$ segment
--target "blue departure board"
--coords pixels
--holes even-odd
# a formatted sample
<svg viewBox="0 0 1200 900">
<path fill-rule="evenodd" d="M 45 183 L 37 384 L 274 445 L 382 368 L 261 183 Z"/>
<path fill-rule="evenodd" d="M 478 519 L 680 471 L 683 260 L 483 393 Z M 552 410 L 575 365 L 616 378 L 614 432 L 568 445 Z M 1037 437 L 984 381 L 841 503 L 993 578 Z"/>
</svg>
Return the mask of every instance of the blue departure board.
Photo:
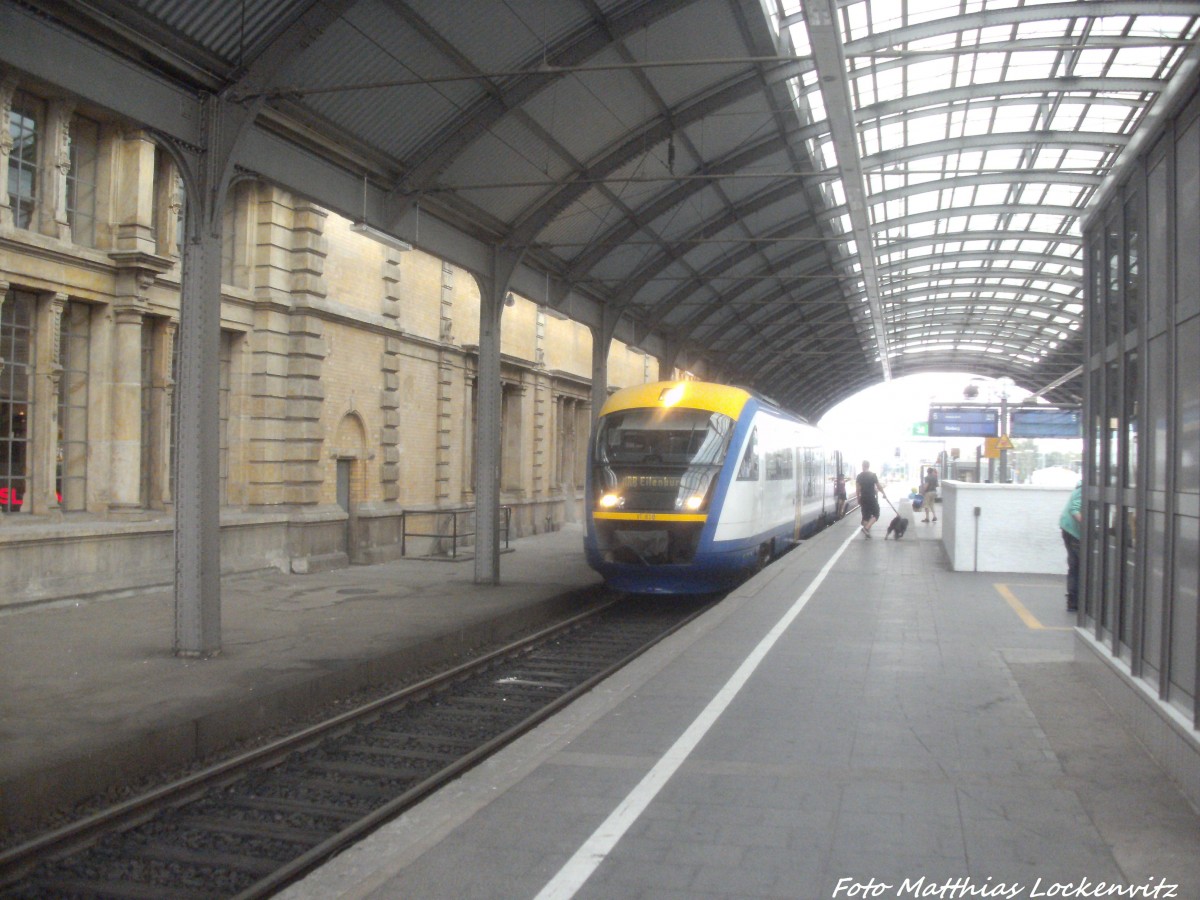
<svg viewBox="0 0 1200 900">
<path fill-rule="evenodd" d="M 940 407 L 929 409 L 929 436 L 934 437 L 994 437 L 998 435 L 999 413 L 996 409 L 961 407 Z"/>
<path fill-rule="evenodd" d="M 1011 422 L 1010 435 L 1015 438 L 1078 438 L 1082 436 L 1081 410 L 1032 408 L 1028 409 L 1015 408 L 1010 414 Z"/>
</svg>

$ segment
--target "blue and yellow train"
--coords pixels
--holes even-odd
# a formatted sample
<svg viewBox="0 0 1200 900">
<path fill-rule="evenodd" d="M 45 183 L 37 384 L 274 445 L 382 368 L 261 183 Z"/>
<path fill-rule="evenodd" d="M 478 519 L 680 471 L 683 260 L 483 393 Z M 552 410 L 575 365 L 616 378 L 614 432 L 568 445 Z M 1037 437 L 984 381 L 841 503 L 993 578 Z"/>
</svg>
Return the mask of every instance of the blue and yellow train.
<svg viewBox="0 0 1200 900">
<path fill-rule="evenodd" d="M 837 510 L 836 487 L 843 470 L 840 454 L 828 446 L 820 430 L 744 389 L 705 382 L 683 381 L 647 384 L 615 392 L 601 409 L 592 439 L 588 471 L 586 551 L 588 562 L 615 589 L 639 593 L 704 593 L 725 589 L 740 581 L 795 542 L 834 520 Z"/>
</svg>

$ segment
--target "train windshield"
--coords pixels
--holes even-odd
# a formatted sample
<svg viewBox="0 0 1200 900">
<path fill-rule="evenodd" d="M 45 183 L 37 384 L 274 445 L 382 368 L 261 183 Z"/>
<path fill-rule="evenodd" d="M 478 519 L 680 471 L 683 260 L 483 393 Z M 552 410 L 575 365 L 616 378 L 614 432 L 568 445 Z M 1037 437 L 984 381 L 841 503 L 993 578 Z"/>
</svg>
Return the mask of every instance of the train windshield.
<svg viewBox="0 0 1200 900">
<path fill-rule="evenodd" d="M 595 486 L 597 507 L 613 512 L 660 511 L 699 513 L 706 509 L 713 486 L 728 451 L 735 420 L 726 415 L 709 411 L 683 408 L 638 408 L 611 413 L 600 420 L 594 447 Z"/>
<path fill-rule="evenodd" d="M 699 465 L 720 467 L 724 460 L 733 426 L 733 419 L 723 414 L 702 410 L 678 408 L 662 409 L 638 408 L 613 413 L 601 418 L 595 447 L 596 461 L 602 464 L 616 465 L 686 467 Z"/>
</svg>

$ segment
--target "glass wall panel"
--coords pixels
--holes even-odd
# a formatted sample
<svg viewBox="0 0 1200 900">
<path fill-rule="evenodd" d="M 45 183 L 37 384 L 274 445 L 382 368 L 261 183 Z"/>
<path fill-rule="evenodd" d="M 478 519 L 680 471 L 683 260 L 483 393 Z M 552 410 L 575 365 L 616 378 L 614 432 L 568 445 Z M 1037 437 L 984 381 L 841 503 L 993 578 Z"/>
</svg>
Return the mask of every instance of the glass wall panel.
<svg viewBox="0 0 1200 900">
<path fill-rule="evenodd" d="M 1170 627 L 1171 631 L 1170 685 L 1169 698 L 1190 714 L 1193 700 L 1196 667 L 1197 613 L 1197 548 L 1200 541 L 1200 520 L 1179 515 L 1175 521 L 1176 528 L 1174 554 L 1175 579 Z"/>
<path fill-rule="evenodd" d="M 1177 349 L 1175 366 L 1177 407 L 1176 491 L 1184 493 L 1200 493 L 1200 388 L 1200 316 L 1194 316 L 1177 328 Z"/>
<path fill-rule="evenodd" d="M 1118 340 L 1122 332 L 1121 289 L 1124 278 L 1121 233 L 1118 223 L 1114 221 L 1106 225 L 1105 238 L 1106 280 L 1105 347 Z"/>
<path fill-rule="evenodd" d="M 1091 425 L 1089 432 L 1091 447 L 1088 483 L 1094 487 L 1103 483 L 1102 461 L 1105 444 L 1104 418 L 1102 386 L 1102 369 L 1097 368 L 1090 373 L 1090 405 Z"/>
<path fill-rule="evenodd" d="M 1162 664 L 1162 637 L 1163 594 L 1165 587 L 1166 516 L 1159 512 L 1147 512 L 1145 525 L 1146 553 L 1146 577 L 1143 610 L 1142 656 L 1143 676 L 1158 691 L 1158 673 Z"/>
<path fill-rule="evenodd" d="M 1118 365 L 1113 361 L 1106 368 L 1104 409 L 1107 425 L 1106 445 L 1107 449 L 1105 464 L 1106 472 L 1105 483 L 1114 487 L 1119 483 L 1118 475 L 1121 471 L 1119 452 L 1123 437 L 1120 416 L 1121 409 L 1119 389 L 1120 385 Z"/>
<path fill-rule="evenodd" d="M 1125 355 L 1123 407 L 1123 416 L 1124 422 L 1122 454 L 1124 462 L 1124 487 L 1133 488 L 1137 486 L 1138 439 L 1139 421 L 1139 363 L 1137 351 L 1132 351 Z"/>
<path fill-rule="evenodd" d="M 1169 170 L 1165 160 L 1160 160 L 1150 168 L 1148 175 L 1148 206 L 1158 214 L 1148 216 L 1147 231 L 1145 281 L 1148 304 L 1148 321 L 1163 320 L 1170 306 L 1169 249 L 1169 220 L 1167 212 L 1171 207 L 1168 192 Z"/>
<path fill-rule="evenodd" d="M 1194 301 L 1194 293 L 1200 280 L 1200 254 L 1196 251 L 1200 244 L 1200 121 L 1194 121 L 1179 137 L 1176 147 L 1175 260 L 1179 296 L 1175 299 L 1180 306 Z"/>
<path fill-rule="evenodd" d="M 1102 504 L 1097 502 L 1088 502 L 1085 506 L 1085 520 L 1087 524 L 1085 535 L 1091 538 L 1084 543 L 1087 552 L 1086 567 L 1086 591 L 1083 595 L 1086 615 L 1093 620 L 1099 616 L 1098 604 L 1103 589 L 1102 564 L 1104 543 L 1103 538 L 1104 530 L 1102 526 Z"/>
<path fill-rule="evenodd" d="M 1105 286 L 1103 249 L 1101 240 L 1094 236 L 1091 242 L 1091 276 L 1092 288 L 1089 307 L 1088 324 L 1089 341 L 1088 354 L 1096 354 L 1104 348 L 1104 310 Z"/>
<path fill-rule="evenodd" d="M 1137 601 L 1137 511 L 1131 507 L 1124 507 L 1121 532 L 1122 558 L 1120 564 L 1120 610 L 1118 620 L 1119 627 L 1118 634 L 1119 655 L 1128 660 L 1133 642 L 1132 624 L 1134 607 Z"/>
<path fill-rule="evenodd" d="M 1148 427 L 1144 437 L 1148 468 L 1147 479 L 1149 489 L 1162 492 L 1167 490 L 1168 457 L 1168 430 L 1169 426 L 1171 373 L 1169 367 L 1170 333 L 1163 333 L 1149 341 L 1147 355 L 1147 370 L 1146 374 L 1148 391 L 1146 415 Z"/>
<path fill-rule="evenodd" d="M 1125 260 L 1125 280 L 1123 301 L 1124 307 L 1124 333 L 1133 332 L 1139 325 L 1142 308 L 1140 252 L 1141 229 L 1141 196 L 1135 195 L 1126 202 L 1124 214 Z"/>
<path fill-rule="evenodd" d="M 1119 606 L 1121 573 L 1120 520 L 1121 507 L 1111 503 L 1104 503 L 1104 527 L 1102 539 L 1104 546 L 1103 570 L 1104 576 L 1102 603 L 1100 610 L 1099 622 L 1103 630 L 1108 631 L 1116 627 L 1116 612 Z"/>
</svg>

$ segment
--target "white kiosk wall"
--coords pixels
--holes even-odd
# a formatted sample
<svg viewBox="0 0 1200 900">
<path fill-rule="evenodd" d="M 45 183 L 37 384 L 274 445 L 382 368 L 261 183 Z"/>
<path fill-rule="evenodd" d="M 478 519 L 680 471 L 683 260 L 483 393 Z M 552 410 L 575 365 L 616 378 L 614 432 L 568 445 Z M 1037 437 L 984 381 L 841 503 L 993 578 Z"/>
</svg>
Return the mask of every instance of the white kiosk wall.
<svg viewBox="0 0 1200 900">
<path fill-rule="evenodd" d="M 1059 517 L 1071 493 L 1072 488 L 1011 484 L 982 484 L 960 481 L 944 481 L 942 485 L 942 540 L 954 571 L 1041 573 L 1066 575 L 1066 554 L 1059 527 Z"/>
</svg>

